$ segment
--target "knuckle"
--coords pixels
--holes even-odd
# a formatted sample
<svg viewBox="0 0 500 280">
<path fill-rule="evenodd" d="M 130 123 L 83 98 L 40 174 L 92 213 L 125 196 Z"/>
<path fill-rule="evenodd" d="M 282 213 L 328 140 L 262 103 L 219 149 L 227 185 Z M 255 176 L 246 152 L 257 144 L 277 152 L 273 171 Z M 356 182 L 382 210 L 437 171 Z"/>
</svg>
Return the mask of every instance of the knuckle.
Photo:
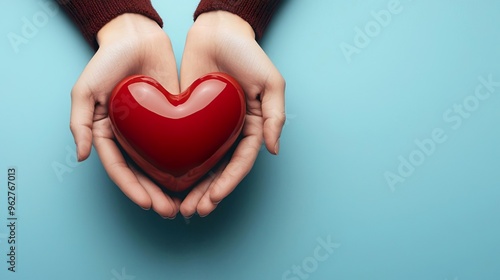
<svg viewBox="0 0 500 280">
<path fill-rule="evenodd" d="M 280 79 L 279 77 L 280 82 L 279 82 L 282 87 L 282 88 L 286 88 L 286 81 L 284 77 L 280 74 Z"/>
<path fill-rule="evenodd" d="M 276 84 L 279 88 L 284 90 L 286 87 L 286 81 L 284 77 L 280 74 L 278 73 L 276 80 Z"/>
<path fill-rule="evenodd" d="M 77 130 L 77 125 L 74 121 L 70 120 L 69 127 L 72 132 L 73 132 Z"/>
<path fill-rule="evenodd" d="M 74 98 L 78 96 L 83 92 L 85 92 L 80 88 L 82 87 L 78 85 L 74 85 L 72 89 L 71 90 L 71 97 Z"/>
<path fill-rule="evenodd" d="M 276 118 L 279 124 L 282 125 L 286 122 L 286 116 L 285 112 L 280 112 L 282 113 L 277 114 Z"/>
</svg>

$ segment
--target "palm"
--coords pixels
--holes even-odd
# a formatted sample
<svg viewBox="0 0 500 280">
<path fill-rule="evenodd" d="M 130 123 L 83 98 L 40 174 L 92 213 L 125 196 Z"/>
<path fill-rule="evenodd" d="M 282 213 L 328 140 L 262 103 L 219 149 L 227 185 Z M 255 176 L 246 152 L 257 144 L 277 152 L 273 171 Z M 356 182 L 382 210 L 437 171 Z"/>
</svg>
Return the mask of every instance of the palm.
<svg viewBox="0 0 500 280">
<path fill-rule="evenodd" d="M 213 25 L 199 18 L 188 34 L 181 67 L 181 89 L 185 89 L 195 80 L 205 74 L 212 72 L 224 72 L 234 77 L 241 85 L 245 92 L 247 101 L 247 113 L 242 133 L 242 137 L 229 161 L 223 161 L 218 168 L 193 189 L 183 201 L 180 210 L 184 216 L 190 216 L 196 212 L 203 216 L 207 215 L 214 210 L 218 203 L 225 197 L 230 194 L 239 183 L 251 170 L 264 139 L 270 153 L 277 154 L 277 144 L 281 128 L 284 122 L 284 106 L 283 102 L 284 82 L 281 76 L 267 56 L 254 39 L 253 31 L 245 22 L 239 26 L 229 24 L 221 26 L 217 24 Z M 239 17 L 232 15 L 228 15 L 232 20 L 241 21 Z"/>
<path fill-rule="evenodd" d="M 179 208 L 180 201 L 169 197 L 163 193 L 161 189 L 143 174 L 127 163 L 117 145 L 111 127 L 107 107 L 110 95 L 115 85 L 126 76 L 134 74 L 143 74 L 151 76 L 163 84 L 171 92 L 178 92 L 179 88 L 175 62 L 169 38 L 157 24 L 148 19 L 138 15 L 129 15 L 135 24 L 131 32 L 123 28 L 129 22 L 127 17 L 117 17 L 101 30 L 98 36 L 103 33 L 99 49 L 80 76 L 72 91 L 72 102 L 71 129 L 76 142 L 79 160 L 83 160 L 89 156 L 90 148 L 93 143 L 104 167 L 110 177 L 116 184 L 130 199 L 143 208 L 147 209 L 152 208 L 163 217 L 175 217 Z M 138 22 L 143 24 L 141 32 L 136 33 L 134 28 Z"/>
</svg>

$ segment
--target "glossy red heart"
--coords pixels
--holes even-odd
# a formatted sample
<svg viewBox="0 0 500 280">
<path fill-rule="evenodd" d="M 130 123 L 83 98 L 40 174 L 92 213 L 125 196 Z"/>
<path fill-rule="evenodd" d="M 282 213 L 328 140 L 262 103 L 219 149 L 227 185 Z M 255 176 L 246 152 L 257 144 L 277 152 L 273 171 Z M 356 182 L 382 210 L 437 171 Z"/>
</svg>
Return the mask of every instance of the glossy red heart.
<svg viewBox="0 0 500 280">
<path fill-rule="evenodd" d="M 113 131 L 117 140 L 121 146 L 137 165 L 157 183 L 169 190 L 177 192 L 186 190 L 204 175 L 226 154 L 241 132 L 246 112 L 244 92 L 235 79 L 224 73 L 211 73 L 196 80 L 189 88 L 179 95 L 172 95 L 150 76 L 132 76 L 124 79 L 113 90 L 109 104 L 109 115 Z"/>
</svg>

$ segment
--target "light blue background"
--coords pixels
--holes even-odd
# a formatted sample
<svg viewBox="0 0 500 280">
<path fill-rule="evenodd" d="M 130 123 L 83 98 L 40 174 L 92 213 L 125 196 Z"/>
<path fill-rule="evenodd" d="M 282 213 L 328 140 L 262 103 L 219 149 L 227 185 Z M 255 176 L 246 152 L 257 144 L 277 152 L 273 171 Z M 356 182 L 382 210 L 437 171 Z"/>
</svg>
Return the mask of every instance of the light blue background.
<svg viewBox="0 0 500 280">
<path fill-rule="evenodd" d="M 108 178 L 95 152 L 85 163 L 74 166 L 74 144 L 69 128 L 70 90 L 93 53 L 62 11 L 53 17 L 16 54 L 7 36 L 10 32 L 21 34 L 23 16 L 29 19 L 42 10 L 37 0 L 0 1 L 0 86 L 0 279 L 306 279 L 424 279 L 433 280 L 500 279 L 500 88 L 483 102 L 457 130 L 442 118 L 444 113 L 473 94 L 481 76 L 500 81 L 500 2 L 492 0 L 474 1 L 401 0 L 402 11 L 348 62 L 340 49 L 342 42 L 354 45 L 355 27 L 364 28 L 373 18 L 370 12 L 388 8 L 389 0 L 351 1 L 287 1 L 277 13 L 262 42 L 263 47 L 287 80 L 286 105 L 288 120 L 282 135 L 281 154 L 277 157 L 261 152 L 253 170 L 235 191 L 207 218 L 164 220 L 153 212 L 144 211 L 129 201 Z M 165 29 L 172 39 L 178 64 L 197 1 L 154 0 L 154 5 L 165 20 Z M 386 171 L 398 173 L 399 156 L 407 158 L 417 147 L 414 140 L 428 138 L 436 127 L 442 129 L 448 138 L 405 180 L 391 189 L 383 176 Z M 18 232 L 17 273 L 7 272 L 6 174 L 8 165 L 18 167 Z M 338 245 L 325 261 L 314 261 L 316 247 L 329 238 Z M 58 163 L 72 170 L 59 179 L 53 168 Z M 303 275 L 286 274 L 294 265 L 307 267 Z"/>
</svg>

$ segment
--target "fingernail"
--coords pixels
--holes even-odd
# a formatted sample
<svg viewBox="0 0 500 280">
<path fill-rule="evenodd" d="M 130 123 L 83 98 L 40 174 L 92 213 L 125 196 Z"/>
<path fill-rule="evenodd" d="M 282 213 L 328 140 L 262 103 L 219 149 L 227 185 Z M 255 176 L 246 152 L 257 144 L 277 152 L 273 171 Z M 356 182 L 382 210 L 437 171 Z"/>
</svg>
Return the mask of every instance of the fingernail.
<svg viewBox="0 0 500 280">
<path fill-rule="evenodd" d="M 274 149 L 275 153 L 273 154 L 278 155 L 280 146 L 280 139 L 278 139 L 275 145 Z"/>
<path fill-rule="evenodd" d="M 150 208 L 146 208 L 142 207 L 141 208 L 146 211 L 150 210 Z"/>
<path fill-rule="evenodd" d="M 193 215 L 191 215 L 183 218 L 188 219 L 189 219 L 193 217 Z"/>
</svg>

